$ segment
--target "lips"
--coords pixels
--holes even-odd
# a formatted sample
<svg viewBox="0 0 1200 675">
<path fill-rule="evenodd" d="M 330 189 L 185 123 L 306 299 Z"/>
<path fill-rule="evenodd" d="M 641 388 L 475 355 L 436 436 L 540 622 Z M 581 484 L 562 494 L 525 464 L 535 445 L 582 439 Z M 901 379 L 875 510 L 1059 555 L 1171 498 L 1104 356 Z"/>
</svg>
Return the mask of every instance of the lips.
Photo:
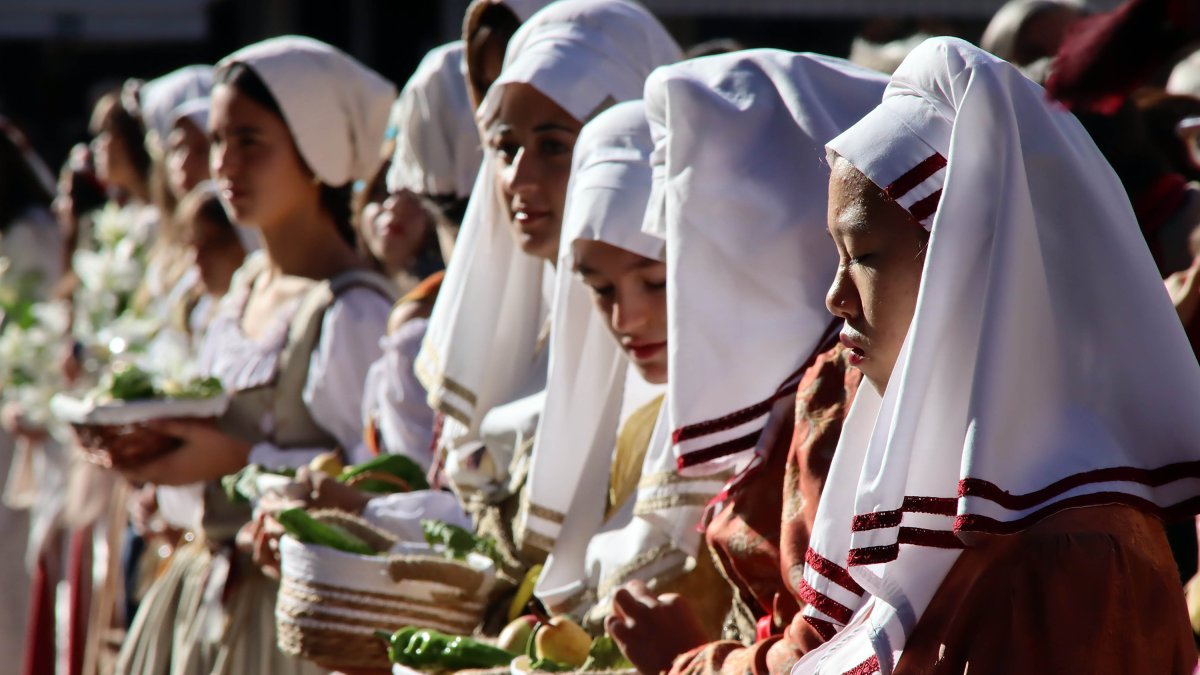
<svg viewBox="0 0 1200 675">
<path fill-rule="evenodd" d="M 526 207 L 515 207 L 513 213 L 513 219 L 520 227 L 525 227 L 546 219 L 551 213 L 547 210 L 543 210 Z"/>
<path fill-rule="evenodd" d="M 852 366 L 858 366 L 866 357 L 865 351 L 855 339 L 842 332 L 839 336 L 839 340 L 843 346 L 850 350 L 848 360 Z"/>
<path fill-rule="evenodd" d="M 654 343 L 632 343 L 624 345 L 625 350 L 637 361 L 645 361 L 654 357 L 663 351 L 667 345 L 666 341 Z"/>
</svg>

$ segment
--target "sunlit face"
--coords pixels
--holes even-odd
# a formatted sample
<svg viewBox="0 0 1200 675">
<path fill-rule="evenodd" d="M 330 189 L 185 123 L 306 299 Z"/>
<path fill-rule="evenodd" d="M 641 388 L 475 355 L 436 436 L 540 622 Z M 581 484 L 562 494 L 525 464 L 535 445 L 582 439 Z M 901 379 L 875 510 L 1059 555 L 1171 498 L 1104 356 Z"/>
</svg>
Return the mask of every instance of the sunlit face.
<svg viewBox="0 0 1200 675">
<path fill-rule="evenodd" d="M 532 86 L 521 84 L 505 85 L 498 116 L 487 132 L 489 146 L 496 155 L 499 187 L 509 213 L 514 239 L 526 254 L 556 262 L 562 218 L 573 148 L 582 125 L 567 112 Z"/>
<path fill-rule="evenodd" d="M 850 359 L 881 395 L 885 391 L 914 314 L 923 269 L 928 233 L 902 207 L 883 195 L 881 190 L 843 158 L 837 156 L 832 163 L 828 208 L 828 227 L 839 255 L 839 266 L 826 298 L 828 311 L 845 321 L 840 340 L 852 351 Z"/>
<path fill-rule="evenodd" d="M 206 292 L 213 295 L 223 295 L 229 287 L 233 274 L 243 262 L 245 257 L 245 250 L 241 242 L 233 232 L 213 222 L 201 214 L 197 214 L 191 224 L 191 233 L 189 246 Z"/>
<path fill-rule="evenodd" d="M 106 185 L 131 193 L 138 180 L 131 153 L 122 137 L 112 131 L 111 122 L 106 122 L 92 141 L 92 147 L 95 159 L 96 176 Z"/>
<path fill-rule="evenodd" d="M 410 266 L 429 237 L 433 227 L 430 216 L 417 195 L 407 190 L 388 194 L 385 188 L 364 205 L 360 220 L 360 234 L 372 257 L 380 261 L 389 274 L 396 274 Z"/>
<path fill-rule="evenodd" d="M 667 358 L 667 319 L 666 268 L 664 263 L 600 241 L 578 240 L 573 245 L 577 271 L 590 289 L 597 309 L 604 316 L 612 334 L 643 377 L 650 383 L 661 384 L 668 381 Z"/>
<path fill-rule="evenodd" d="M 176 199 L 181 199 L 201 182 L 209 178 L 208 156 L 209 148 L 205 130 L 200 129 L 192 120 L 185 117 L 178 120 L 166 139 L 165 161 L 169 186 Z"/>
<path fill-rule="evenodd" d="M 306 167 L 283 120 L 230 85 L 220 84 L 213 89 L 210 117 L 210 170 L 232 219 L 236 222 L 266 230 L 287 225 L 295 214 L 320 209 L 319 187 Z"/>
</svg>

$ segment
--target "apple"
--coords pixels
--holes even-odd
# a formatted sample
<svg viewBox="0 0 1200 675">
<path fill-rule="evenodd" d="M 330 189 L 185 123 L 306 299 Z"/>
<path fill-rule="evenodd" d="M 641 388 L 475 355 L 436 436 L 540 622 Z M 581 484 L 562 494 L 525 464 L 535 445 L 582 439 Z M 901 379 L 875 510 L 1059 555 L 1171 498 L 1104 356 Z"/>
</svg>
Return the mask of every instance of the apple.
<svg viewBox="0 0 1200 675">
<path fill-rule="evenodd" d="M 511 622 L 503 629 L 498 638 L 497 644 L 501 649 L 518 654 L 525 654 L 529 640 L 538 621 L 534 615 L 524 615 Z"/>
<path fill-rule="evenodd" d="M 536 654 L 539 658 L 580 668 L 587 659 L 592 641 L 590 636 L 570 618 L 563 615 L 552 617 L 537 633 L 535 639 Z"/>
</svg>

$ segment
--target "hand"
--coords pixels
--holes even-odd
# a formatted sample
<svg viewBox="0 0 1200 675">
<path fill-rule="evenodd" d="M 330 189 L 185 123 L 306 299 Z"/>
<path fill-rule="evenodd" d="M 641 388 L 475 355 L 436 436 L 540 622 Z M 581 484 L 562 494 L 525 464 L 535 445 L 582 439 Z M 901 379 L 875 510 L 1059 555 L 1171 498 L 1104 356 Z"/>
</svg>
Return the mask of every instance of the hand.
<svg viewBox="0 0 1200 675">
<path fill-rule="evenodd" d="M 128 507 L 131 525 L 136 533 L 144 538 L 148 538 L 163 531 L 163 521 L 157 517 L 158 511 L 156 488 L 152 485 L 145 485 L 133 492 L 130 498 Z"/>
<path fill-rule="evenodd" d="M 667 594 L 656 597 L 641 580 L 635 580 L 618 589 L 613 595 L 613 614 L 607 618 L 605 624 L 607 632 L 618 644 L 626 656 L 641 673 L 657 673 L 669 671 L 675 659 L 680 655 L 709 642 L 706 634 L 689 602 L 677 594 Z"/>
<path fill-rule="evenodd" d="M 279 559 L 279 541 L 285 530 L 268 511 L 258 508 L 252 520 L 240 529 L 236 537 L 236 544 L 239 550 L 250 554 L 265 576 L 275 580 L 280 580 Z"/>
<path fill-rule="evenodd" d="M 185 485 L 196 482 L 216 480 L 225 475 L 234 473 L 246 465 L 251 447 L 250 443 L 224 433 L 210 420 L 165 420 L 149 423 L 151 428 L 161 433 L 180 439 L 183 443 L 181 447 L 145 464 L 121 471 L 127 480 L 135 484 L 149 482 L 161 485 Z"/>
<path fill-rule="evenodd" d="M 1195 317 L 1200 306 L 1200 258 L 1197 258 L 1188 269 L 1173 273 L 1164 282 L 1182 323 L 1186 327 L 1190 325 Z"/>
<path fill-rule="evenodd" d="M 19 404 L 11 402 L 4 405 L 0 413 L 0 423 L 7 432 L 28 443 L 35 444 L 40 442 L 46 438 L 47 434 L 45 429 L 28 423 L 23 410 Z"/>
</svg>

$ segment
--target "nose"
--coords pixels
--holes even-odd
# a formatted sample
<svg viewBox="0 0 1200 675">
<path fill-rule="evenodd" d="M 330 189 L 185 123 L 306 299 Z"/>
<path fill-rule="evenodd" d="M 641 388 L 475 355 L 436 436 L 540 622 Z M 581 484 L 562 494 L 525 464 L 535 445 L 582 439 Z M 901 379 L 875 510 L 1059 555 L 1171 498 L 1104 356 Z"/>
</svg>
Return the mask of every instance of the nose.
<svg viewBox="0 0 1200 675">
<path fill-rule="evenodd" d="M 233 154 L 229 149 L 228 144 L 222 143 L 214 143 L 210 146 L 209 157 L 209 169 L 213 178 L 230 178 L 234 169 Z"/>
<path fill-rule="evenodd" d="M 614 301 L 611 317 L 611 325 L 616 334 L 626 336 L 636 336 L 640 329 L 644 327 L 648 319 L 648 303 L 638 297 L 631 297 L 637 294 L 619 294 Z"/>
<path fill-rule="evenodd" d="M 509 196 L 518 195 L 526 195 L 536 189 L 539 171 L 535 159 L 526 152 L 525 148 L 521 148 L 517 153 L 512 162 L 504 170 L 502 178 L 504 190 Z"/>
<path fill-rule="evenodd" d="M 847 320 L 858 315 L 861 309 L 859 297 L 856 289 L 845 266 L 839 266 L 826 296 L 826 307 L 831 314 L 843 320 Z"/>
</svg>

